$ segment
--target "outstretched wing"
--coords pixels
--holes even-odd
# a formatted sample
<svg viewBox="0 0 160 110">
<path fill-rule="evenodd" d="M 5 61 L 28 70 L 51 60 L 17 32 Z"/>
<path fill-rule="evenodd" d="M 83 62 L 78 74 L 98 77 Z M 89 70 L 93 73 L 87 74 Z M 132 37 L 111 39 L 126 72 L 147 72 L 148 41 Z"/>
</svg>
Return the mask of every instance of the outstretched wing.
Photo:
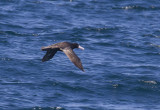
<svg viewBox="0 0 160 110">
<path fill-rule="evenodd" d="M 75 67 L 76 66 L 83 71 L 84 71 L 80 58 L 77 56 L 71 48 L 64 48 L 66 49 L 62 49 L 62 50 L 67 56 L 70 60 L 70 61 L 74 63 Z"/>
<path fill-rule="evenodd" d="M 42 62 L 47 61 L 52 58 L 54 58 L 52 57 L 56 54 L 57 50 L 58 49 L 47 49 L 47 51 L 45 55 L 42 60 Z"/>
</svg>

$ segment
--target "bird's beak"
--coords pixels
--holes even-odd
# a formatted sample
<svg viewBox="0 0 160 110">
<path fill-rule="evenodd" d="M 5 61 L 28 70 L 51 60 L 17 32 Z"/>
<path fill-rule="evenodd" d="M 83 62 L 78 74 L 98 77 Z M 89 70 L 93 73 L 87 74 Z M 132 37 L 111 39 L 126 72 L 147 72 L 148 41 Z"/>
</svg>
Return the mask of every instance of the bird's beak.
<svg viewBox="0 0 160 110">
<path fill-rule="evenodd" d="M 79 45 L 78 48 L 84 50 L 84 48 L 83 47 Z"/>
</svg>

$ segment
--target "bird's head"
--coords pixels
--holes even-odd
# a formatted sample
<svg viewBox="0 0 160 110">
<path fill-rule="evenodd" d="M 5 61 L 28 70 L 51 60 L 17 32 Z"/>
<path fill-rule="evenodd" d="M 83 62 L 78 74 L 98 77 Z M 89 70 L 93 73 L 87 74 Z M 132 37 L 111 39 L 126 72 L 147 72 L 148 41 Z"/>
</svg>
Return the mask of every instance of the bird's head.
<svg viewBox="0 0 160 110">
<path fill-rule="evenodd" d="M 74 47 L 74 48 L 78 48 L 82 50 L 84 50 L 84 48 L 77 43 L 73 43 Z"/>
</svg>

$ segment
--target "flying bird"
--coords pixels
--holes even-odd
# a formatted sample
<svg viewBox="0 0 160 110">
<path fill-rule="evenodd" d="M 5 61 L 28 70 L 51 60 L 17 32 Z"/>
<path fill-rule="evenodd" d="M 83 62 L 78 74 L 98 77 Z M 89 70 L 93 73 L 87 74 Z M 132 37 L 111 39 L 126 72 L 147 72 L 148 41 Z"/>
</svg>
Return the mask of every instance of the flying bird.
<svg viewBox="0 0 160 110">
<path fill-rule="evenodd" d="M 40 48 L 43 50 L 41 51 L 47 51 L 43 58 L 42 57 L 42 62 L 44 62 L 50 60 L 55 55 L 57 51 L 63 51 L 73 64 L 77 67 L 83 71 L 84 71 L 80 58 L 74 53 L 73 49 L 78 48 L 82 49 L 83 50 L 85 49 L 82 47 L 77 43 L 64 42 L 60 42 L 60 43 L 53 44 L 49 46 Z"/>
</svg>

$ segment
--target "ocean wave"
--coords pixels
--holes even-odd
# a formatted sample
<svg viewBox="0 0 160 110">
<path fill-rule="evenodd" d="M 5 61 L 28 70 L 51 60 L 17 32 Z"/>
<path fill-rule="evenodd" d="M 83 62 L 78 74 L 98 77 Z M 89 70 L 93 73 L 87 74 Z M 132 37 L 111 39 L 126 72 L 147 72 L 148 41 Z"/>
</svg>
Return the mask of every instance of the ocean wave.
<svg viewBox="0 0 160 110">
<path fill-rule="evenodd" d="M 147 84 L 152 84 L 156 85 L 158 83 L 155 81 L 145 81 L 143 80 L 141 81 Z"/>
<path fill-rule="evenodd" d="M 21 109 L 26 110 L 67 110 L 63 107 L 58 106 L 56 107 L 46 107 L 34 106 L 36 107 L 24 108 L 20 108 L 16 110 L 23 110 Z"/>
<path fill-rule="evenodd" d="M 118 7 L 114 7 L 111 9 L 118 9 L 131 10 L 137 10 L 141 11 L 142 9 L 142 11 L 147 10 L 145 11 L 152 10 L 160 10 L 160 7 L 156 6 L 147 6 L 149 7 L 136 5 L 135 6 L 133 5 L 127 5 L 129 6 Z"/>
</svg>

